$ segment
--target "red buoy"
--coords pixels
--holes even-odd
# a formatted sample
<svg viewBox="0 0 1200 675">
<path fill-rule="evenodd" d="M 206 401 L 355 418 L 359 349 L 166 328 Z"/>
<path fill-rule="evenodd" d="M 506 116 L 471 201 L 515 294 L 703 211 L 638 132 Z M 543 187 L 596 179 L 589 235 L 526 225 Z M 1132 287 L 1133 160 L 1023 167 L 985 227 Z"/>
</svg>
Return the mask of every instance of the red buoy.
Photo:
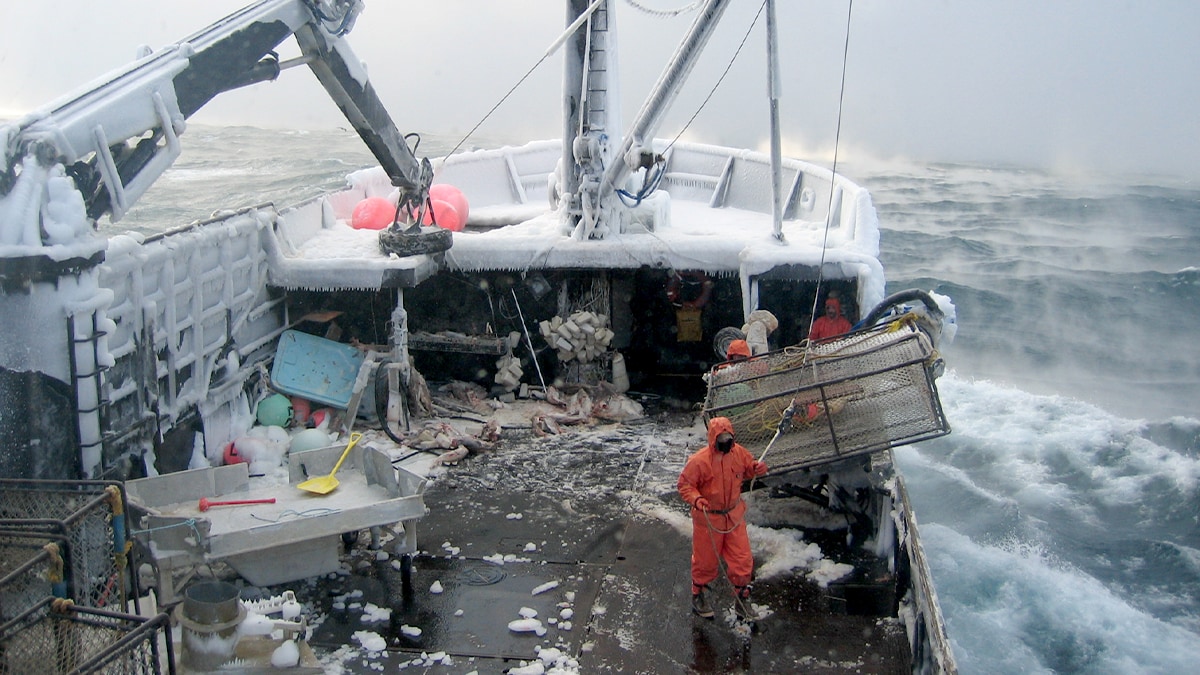
<svg viewBox="0 0 1200 675">
<path fill-rule="evenodd" d="M 423 222 L 424 225 L 429 225 L 436 221 L 437 226 L 455 232 L 464 230 L 464 223 L 455 207 L 449 202 L 438 199 L 431 199 L 432 215 L 427 211 Z"/>
<path fill-rule="evenodd" d="M 304 426 L 308 423 L 311 412 L 311 403 L 307 400 L 297 396 L 292 396 L 291 401 L 293 412 L 293 420 L 299 425 Z"/>
<path fill-rule="evenodd" d="M 235 444 L 232 440 L 223 447 L 223 460 L 225 465 L 240 463 L 248 463 L 247 459 L 241 456 L 238 452 Z"/>
<path fill-rule="evenodd" d="M 355 229 L 365 229 L 380 230 L 386 228 L 393 222 L 396 212 L 396 207 L 386 197 L 370 197 L 360 201 L 355 207 L 352 213 L 351 227 Z"/>
<path fill-rule="evenodd" d="M 454 185 L 442 183 L 432 185 L 429 190 L 429 195 L 431 199 L 449 202 L 453 206 L 457 212 L 461 223 L 465 227 L 469 219 L 469 204 L 467 199 L 462 191 Z"/>
</svg>

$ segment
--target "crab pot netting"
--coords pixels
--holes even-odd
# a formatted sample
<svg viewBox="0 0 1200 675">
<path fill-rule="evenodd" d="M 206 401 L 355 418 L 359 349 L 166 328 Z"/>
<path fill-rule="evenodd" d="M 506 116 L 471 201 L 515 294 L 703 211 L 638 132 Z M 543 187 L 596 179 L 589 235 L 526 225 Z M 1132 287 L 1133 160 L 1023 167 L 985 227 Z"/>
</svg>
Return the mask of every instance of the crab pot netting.
<svg viewBox="0 0 1200 675">
<path fill-rule="evenodd" d="M 69 481 L 2 479 L 0 483 L 0 530 L 50 536 L 62 540 L 68 595 L 77 604 L 90 607 L 123 607 L 129 593 L 124 548 L 124 502 L 117 483 L 106 481 Z M 107 490 L 114 485 L 115 492 Z"/>
<path fill-rule="evenodd" d="M 139 616 L 97 609 L 64 606 L 50 597 L 0 626 L 0 673 L 89 673 L 156 674 L 174 672 L 172 651 L 169 640 L 170 621 L 165 613 L 149 619 Z"/>
<path fill-rule="evenodd" d="M 927 336 L 906 322 L 849 334 L 836 340 L 810 345 L 807 352 L 801 347 L 793 347 L 714 368 L 708 375 L 708 389 L 704 407 L 705 420 L 721 416 L 731 419 L 738 441 L 757 457 L 768 447 L 780 426 L 785 411 L 795 400 L 797 412 L 790 423 L 784 425 L 765 460 L 774 474 L 816 466 L 892 447 L 945 435 L 950 432 L 928 366 L 935 352 Z"/>
<path fill-rule="evenodd" d="M 50 579 L 51 573 L 56 567 L 55 554 L 45 549 L 47 544 L 56 544 L 61 552 L 66 548 L 65 541 L 44 534 L 25 532 L 0 530 L 0 623 L 7 621 L 54 593 Z"/>
</svg>

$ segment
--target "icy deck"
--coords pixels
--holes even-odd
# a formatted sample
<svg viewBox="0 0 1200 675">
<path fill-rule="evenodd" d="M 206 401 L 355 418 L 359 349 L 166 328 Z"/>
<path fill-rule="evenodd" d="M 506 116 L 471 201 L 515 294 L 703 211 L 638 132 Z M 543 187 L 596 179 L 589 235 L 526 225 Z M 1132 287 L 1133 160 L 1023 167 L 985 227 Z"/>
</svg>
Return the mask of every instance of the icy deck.
<svg viewBox="0 0 1200 675">
<path fill-rule="evenodd" d="M 718 580 L 713 596 L 716 620 L 699 619 L 690 613 L 690 522 L 673 486 L 685 459 L 700 443 L 702 429 L 691 415 L 675 415 L 671 421 L 567 429 L 563 435 L 540 438 L 510 434 L 496 453 L 471 458 L 438 474 L 424 497 L 430 512 L 418 525 L 421 552 L 414 558 L 411 587 L 404 587 L 399 561 L 366 547 L 366 536 L 342 559 L 351 573 L 292 586 L 321 618 L 311 642 L 327 670 L 367 673 L 421 666 L 420 672 L 500 673 L 536 660 L 540 651 L 552 648 L 577 661 L 578 673 L 733 672 L 908 673 L 910 660 L 904 628 L 895 619 L 878 616 L 873 595 L 861 591 L 873 583 L 859 574 L 822 588 L 806 577 L 810 570 L 799 568 L 756 581 L 753 600 L 761 617 L 752 636 L 733 624 L 729 584 Z M 535 610 L 546 634 L 509 630 L 523 608 Z M 766 530 L 751 528 L 759 571 L 769 558 L 759 547 L 777 545 Z M 364 634 L 381 637 L 387 651 L 369 652 L 360 645 Z M 444 665 L 429 667 L 428 657 L 441 654 Z M 370 605 L 391 610 L 382 618 Z"/>
</svg>

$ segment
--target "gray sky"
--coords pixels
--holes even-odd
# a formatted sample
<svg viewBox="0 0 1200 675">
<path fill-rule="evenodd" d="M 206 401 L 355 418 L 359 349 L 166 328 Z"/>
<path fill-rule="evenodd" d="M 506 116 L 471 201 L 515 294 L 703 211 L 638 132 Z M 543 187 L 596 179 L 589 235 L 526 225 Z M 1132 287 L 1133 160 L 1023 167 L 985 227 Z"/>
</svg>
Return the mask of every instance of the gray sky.
<svg viewBox="0 0 1200 675">
<path fill-rule="evenodd" d="M 1131 170 L 1200 179 L 1200 4 L 1191 0 L 855 0 L 839 151 L 845 160 L 864 157 L 1031 165 L 1059 169 Z M 349 40 L 401 130 L 460 136 L 474 126 L 542 54 L 566 25 L 562 0 L 369 0 Z M 0 116 L 32 110 L 131 60 L 141 43 L 156 48 L 180 40 L 249 2 L 245 0 L 42 0 L 7 4 L 0 29 Z M 847 6 L 845 0 L 777 0 L 784 76 L 781 112 L 788 153 L 828 161 L 836 128 Z M 306 68 L 295 68 L 276 81 L 219 97 L 192 118 L 195 123 L 317 128 L 347 125 Z M 767 121 L 764 31 L 760 20 L 727 79 L 684 137 L 697 141 L 764 147 Z M 622 0 L 618 4 L 623 105 L 628 122 L 694 14 L 668 20 L 647 16 Z M 512 141 L 559 136 L 561 60 L 549 59 L 477 133 L 482 138 Z M 674 137 L 708 94 L 747 29 L 762 0 L 736 0 L 658 136 Z M 691 0 L 637 0 L 643 6 L 673 10 Z M 280 54 L 294 56 L 290 40 Z"/>
</svg>

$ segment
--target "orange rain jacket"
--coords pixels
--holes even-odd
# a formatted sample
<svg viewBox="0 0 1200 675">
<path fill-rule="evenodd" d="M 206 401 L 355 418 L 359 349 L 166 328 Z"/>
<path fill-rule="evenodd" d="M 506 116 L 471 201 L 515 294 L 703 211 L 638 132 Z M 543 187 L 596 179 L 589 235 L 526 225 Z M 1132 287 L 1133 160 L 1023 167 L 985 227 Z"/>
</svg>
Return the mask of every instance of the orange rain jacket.
<svg viewBox="0 0 1200 675">
<path fill-rule="evenodd" d="M 831 319 L 826 315 L 819 316 L 813 323 L 808 338 L 812 341 L 848 333 L 852 329 L 852 325 L 846 317 L 842 316 L 840 302 L 834 298 L 830 298 L 826 300 L 826 307 L 831 305 L 835 307 L 836 313 L 835 318 Z"/>
<path fill-rule="evenodd" d="M 753 562 L 744 515 L 747 507 L 741 497 L 742 481 L 767 473 L 767 465 L 756 460 L 746 448 L 735 442 L 729 453 L 722 453 L 716 449 L 716 439 L 723 432 L 733 433 L 732 421 L 724 417 L 715 417 L 708 424 L 708 445 L 688 458 L 677 485 L 681 498 L 690 505 L 693 524 L 692 569 L 693 593 L 717 578 L 719 558 L 725 561 L 730 582 L 737 590 L 750 584 L 753 570 Z M 708 500 L 707 512 L 695 507 L 696 501 L 701 498 Z"/>
</svg>

